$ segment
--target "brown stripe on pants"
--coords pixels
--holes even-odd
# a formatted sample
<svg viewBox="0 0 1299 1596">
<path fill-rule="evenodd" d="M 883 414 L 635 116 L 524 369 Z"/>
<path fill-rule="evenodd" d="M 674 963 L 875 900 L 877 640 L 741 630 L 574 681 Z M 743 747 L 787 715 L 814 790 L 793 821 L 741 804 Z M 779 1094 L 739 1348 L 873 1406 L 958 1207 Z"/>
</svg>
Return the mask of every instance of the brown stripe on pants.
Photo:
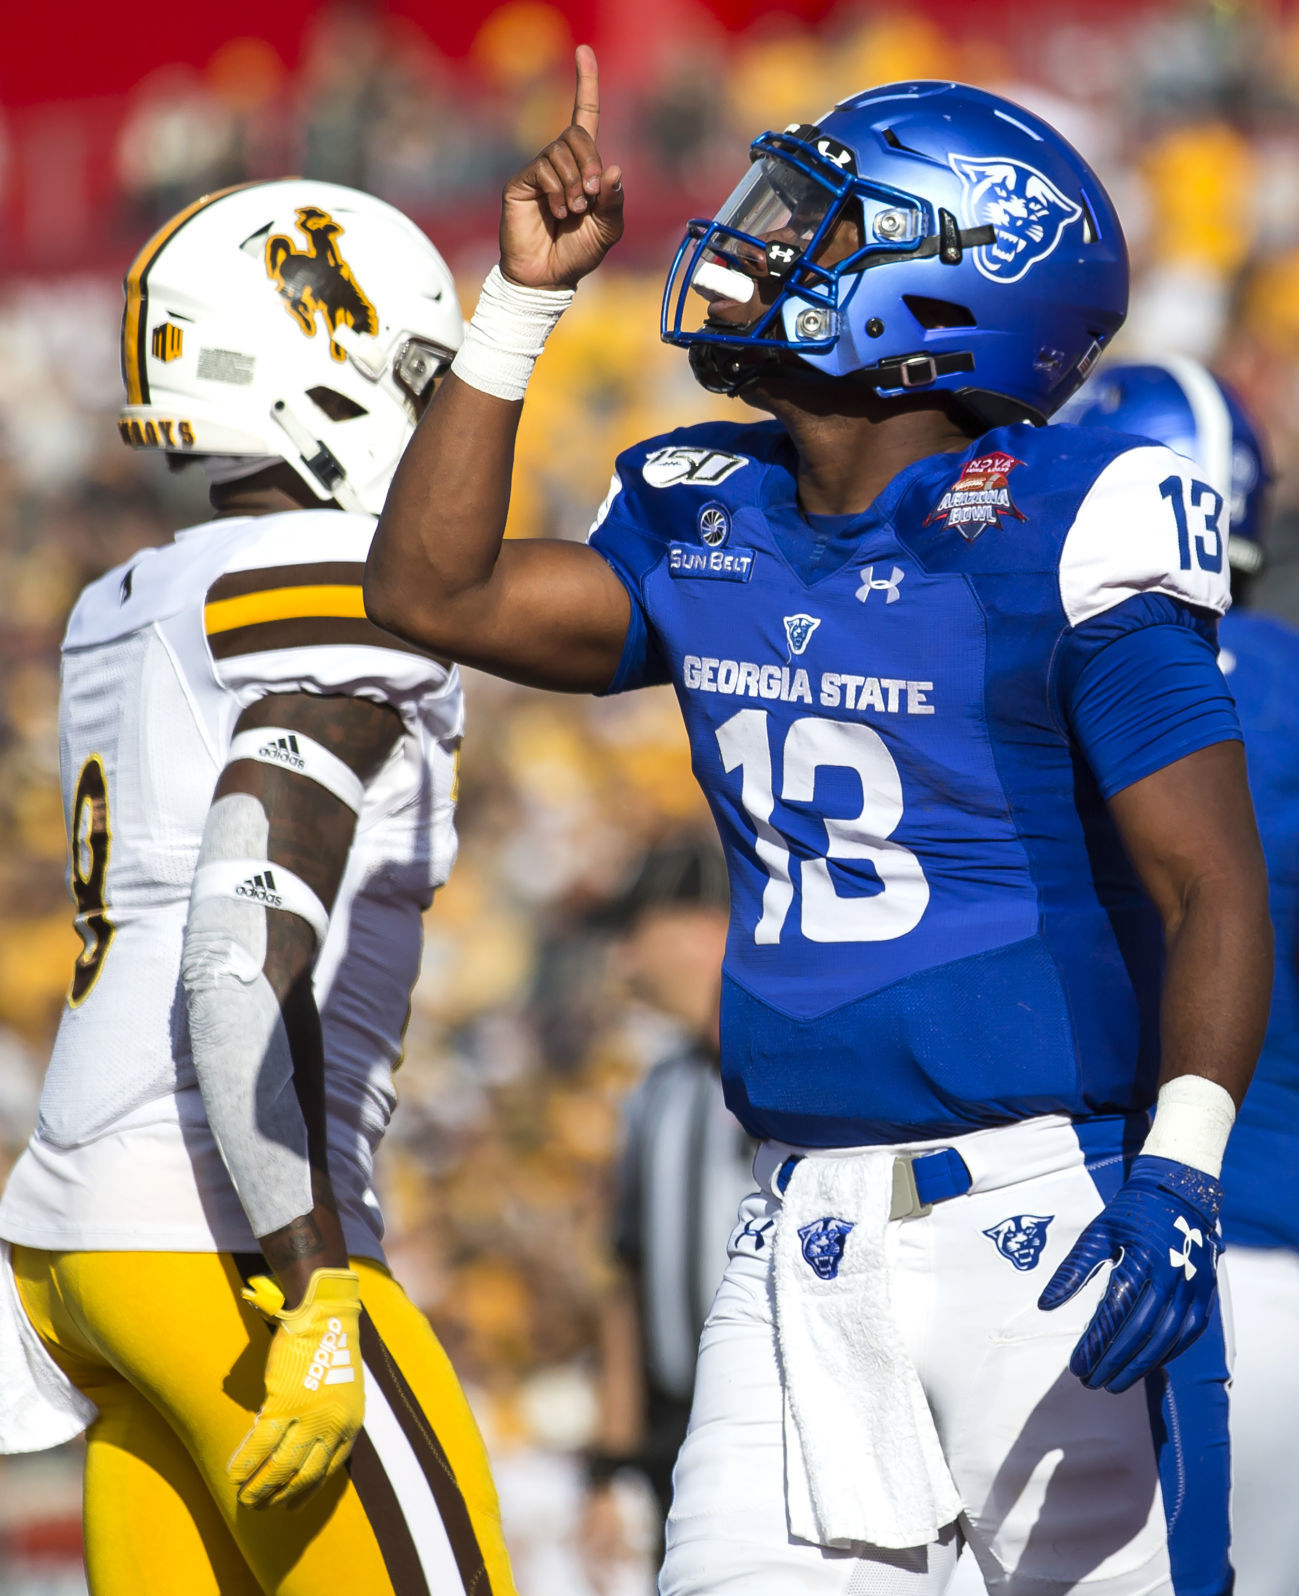
<svg viewBox="0 0 1299 1596">
<path fill-rule="evenodd" d="M 466 1596 L 491 1596 L 490 1581 L 465 1501 L 446 1455 L 420 1405 L 367 1313 L 361 1314 L 360 1339 L 364 1364 L 384 1393 L 418 1461 L 431 1490 L 456 1561 Z"/>
</svg>

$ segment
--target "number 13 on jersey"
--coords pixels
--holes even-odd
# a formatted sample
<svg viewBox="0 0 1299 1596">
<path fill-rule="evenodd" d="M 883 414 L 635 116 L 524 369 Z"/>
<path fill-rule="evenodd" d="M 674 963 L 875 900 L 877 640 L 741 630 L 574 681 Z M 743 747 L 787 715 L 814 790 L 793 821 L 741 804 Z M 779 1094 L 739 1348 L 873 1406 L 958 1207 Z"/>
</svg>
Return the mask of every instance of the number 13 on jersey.
<svg viewBox="0 0 1299 1596">
<path fill-rule="evenodd" d="M 880 736 L 866 724 L 808 716 L 793 721 L 783 742 L 779 799 L 788 804 L 812 804 L 818 769 L 841 768 L 857 774 L 862 786 L 861 812 L 851 817 L 820 817 L 826 834 L 823 854 L 802 860 L 800 924 L 804 937 L 818 943 L 889 941 L 914 930 L 928 906 L 929 887 L 916 854 L 890 838 L 904 815 L 899 771 Z M 731 717 L 715 731 L 726 773 L 741 772 L 741 802 L 755 830 L 754 850 L 768 877 L 753 941 L 758 944 L 778 944 L 795 899 L 790 842 L 773 823 L 776 800 L 768 710 L 745 709 Z M 878 882 L 878 890 L 854 897 L 838 894 L 829 861 L 868 861 Z"/>
</svg>

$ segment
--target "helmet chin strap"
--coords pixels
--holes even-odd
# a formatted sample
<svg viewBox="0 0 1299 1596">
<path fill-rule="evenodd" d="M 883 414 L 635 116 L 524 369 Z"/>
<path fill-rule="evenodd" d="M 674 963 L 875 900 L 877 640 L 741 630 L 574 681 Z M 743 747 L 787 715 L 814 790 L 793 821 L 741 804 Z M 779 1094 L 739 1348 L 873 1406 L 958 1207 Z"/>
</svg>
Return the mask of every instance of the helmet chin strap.
<svg viewBox="0 0 1299 1596">
<path fill-rule="evenodd" d="M 761 375 L 776 375 L 784 365 L 781 346 L 773 344 L 769 350 L 720 344 L 696 343 L 689 346 L 688 357 L 691 371 L 697 381 L 708 391 L 734 397 Z"/>
<path fill-rule="evenodd" d="M 286 434 L 307 469 L 329 496 L 345 510 L 355 513 L 368 513 L 350 483 L 343 466 L 324 442 L 314 436 L 283 400 L 277 400 L 271 407 L 271 417 Z"/>
</svg>

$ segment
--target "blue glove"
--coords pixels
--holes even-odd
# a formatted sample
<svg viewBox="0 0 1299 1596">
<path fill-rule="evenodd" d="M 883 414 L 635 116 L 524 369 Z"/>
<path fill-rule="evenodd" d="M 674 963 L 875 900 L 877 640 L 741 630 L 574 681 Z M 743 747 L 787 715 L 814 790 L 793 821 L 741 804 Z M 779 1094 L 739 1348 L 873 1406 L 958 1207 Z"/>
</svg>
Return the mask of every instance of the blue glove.
<svg viewBox="0 0 1299 1596">
<path fill-rule="evenodd" d="M 1089 1388 L 1122 1392 L 1190 1346 L 1208 1325 L 1217 1295 L 1216 1266 L 1221 1247 L 1217 1225 L 1223 1192 L 1219 1181 L 1196 1168 L 1161 1157 L 1145 1155 L 1135 1158 L 1128 1179 L 1104 1209 L 1084 1230 L 1041 1294 L 1038 1307 L 1049 1312 L 1072 1298 L 1106 1261 L 1113 1264 L 1104 1296 L 1070 1359 L 1070 1370 Z"/>
</svg>

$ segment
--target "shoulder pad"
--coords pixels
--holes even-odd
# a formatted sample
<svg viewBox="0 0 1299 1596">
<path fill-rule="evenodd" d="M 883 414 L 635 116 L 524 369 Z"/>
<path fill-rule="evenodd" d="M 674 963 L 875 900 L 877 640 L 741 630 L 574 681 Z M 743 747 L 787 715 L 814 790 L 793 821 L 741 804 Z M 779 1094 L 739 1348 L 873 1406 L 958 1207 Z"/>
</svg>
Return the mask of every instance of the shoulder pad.
<svg viewBox="0 0 1299 1596">
<path fill-rule="evenodd" d="M 777 423 L 709 422 L 651 438 L 620 453 L 609 489 L 587 537 L 594 536 L 616 505 L 653 540 L 660 515 L 670 512 L 659 531 L 665 533 L 682 507 L 677 493 L 686 493 L 691 503 L 689 514 L 715 497 L 731 509 L 756 498 L 760 473 L 771 464 L 773 453 L 787 434 Z"/>
</svg>

